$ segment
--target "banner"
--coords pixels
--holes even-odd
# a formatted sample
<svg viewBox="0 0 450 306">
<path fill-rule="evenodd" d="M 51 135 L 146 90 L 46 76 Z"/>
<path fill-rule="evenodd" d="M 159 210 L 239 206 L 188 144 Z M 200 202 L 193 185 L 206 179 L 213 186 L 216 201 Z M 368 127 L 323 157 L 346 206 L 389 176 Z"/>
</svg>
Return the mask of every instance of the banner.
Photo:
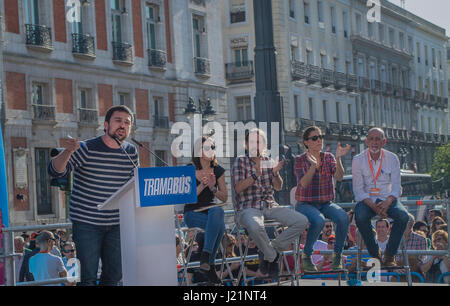
<svg viewBox="0 0 450 306">
<path fill-rule="evenodd" d="M 137 168 L 136 200 L 137 199 L 136 207 L 144 207 L 168 205 L 186 204 L 197 203 L 197 190 L 195 172 L 195 166 L 179 166 L 177 167 L 165 167 Z"/>
<path fill-rule="evenodd" d="M 9 226 L 9 220 L 8 197 L 8 191 L 7 184 L 6 169 L 4 149 L 2 133 L 1 125 L 0 127 L 0 213 L 0 226 L 8 228 Z"/>
</svg>

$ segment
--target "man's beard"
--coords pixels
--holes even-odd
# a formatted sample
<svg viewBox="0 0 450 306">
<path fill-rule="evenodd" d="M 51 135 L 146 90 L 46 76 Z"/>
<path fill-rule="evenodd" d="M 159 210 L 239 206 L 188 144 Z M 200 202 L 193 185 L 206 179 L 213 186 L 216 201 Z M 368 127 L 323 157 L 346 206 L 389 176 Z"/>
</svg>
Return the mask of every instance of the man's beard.
<svg viewBox="0 0 450 306">
<path fill-rule="evenodd" d="M 120 141 L 122 141 L 126 139 L 127 137 L 125 131 L 124 132 L 125 135 L 123 136 L 118 136 L 116 132 L 120 129 L 118 129 L 113 133 L 111 133 L 109 129 L 108 131 L 108 135 L 112 138 L 114 138 Z"/>
</svg>

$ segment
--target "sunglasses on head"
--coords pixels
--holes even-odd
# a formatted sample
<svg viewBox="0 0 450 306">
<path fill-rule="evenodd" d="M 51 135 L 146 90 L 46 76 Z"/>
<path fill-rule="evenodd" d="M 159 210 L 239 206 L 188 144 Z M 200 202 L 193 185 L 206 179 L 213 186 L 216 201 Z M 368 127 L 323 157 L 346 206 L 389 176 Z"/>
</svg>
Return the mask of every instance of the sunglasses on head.
<svg viewBox="0 0 450 306">
<path fill-rule="evenodd" d="M 320 138 L 322 140 L 324 139 L 324 135 L 314 135 L 316 136 L 308 137 L 307 141 L 308 140 L 316 141 Z"/>
<path fill-rule="evenodd" d="M 203 149 L 206 151 L 213 150 L 215 150 L 216 146 L 215 148 L 215 145 L 206 145 L 204 147 L 203 145 Z"/>
</svg>

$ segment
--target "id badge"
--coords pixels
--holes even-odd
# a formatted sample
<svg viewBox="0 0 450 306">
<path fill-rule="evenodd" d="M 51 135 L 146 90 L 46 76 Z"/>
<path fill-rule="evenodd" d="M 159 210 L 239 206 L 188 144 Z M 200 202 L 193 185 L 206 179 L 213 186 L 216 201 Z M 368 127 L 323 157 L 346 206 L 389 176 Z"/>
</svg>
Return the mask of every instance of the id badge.
<svg viewBox="0 0 450 306">
<path fill-rule="evenodd" d="M 380 196 L 380 188 L 370 188 L 370 193 L 369 191 L 370 196 L 376 197 Z"/>
</svg>

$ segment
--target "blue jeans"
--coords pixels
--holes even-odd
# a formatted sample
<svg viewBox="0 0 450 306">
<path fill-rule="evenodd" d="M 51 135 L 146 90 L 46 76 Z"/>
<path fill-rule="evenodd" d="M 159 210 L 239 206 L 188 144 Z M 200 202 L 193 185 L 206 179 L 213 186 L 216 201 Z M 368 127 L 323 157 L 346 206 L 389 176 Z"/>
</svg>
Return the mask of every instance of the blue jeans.
<svg viewBox="0 0 450 306">
<path fill-rule="evenodd" d="M 336 239 L 334 249 L 335 254 L 341 254 L 344 246 L 345 240 L 347 236 L 349 228 L 349 219 L 347 213 L 342 208 L 335 204 L 330 202 L 325 204 L 313 204 L 298 202 L 296 206 L 296 210 L 307 217 L 310 224 L 308 231 L 304 249 L 304 253 L 309 256 L 313 254 L 313 246 L 322 231 L 325 224 L 325 218 L 331 219 L 336 225 Z"/>
<path fill-rule="evenodd" d="M 184 218 L 186 225 L 190 228 L 197 227 L 201 228 L 205 230 L 205 234 L 203 251 L 204 251 L 210 254 L 210 265 L 214 264 L 217 252 L 223 237 L 225 231 L 224 212 L 221 207 L 214 207 L 209 209 L 207 214 L 200 212 L 188 211 L 184 213 Z"/>
<path fill-rule="evenodd" d="M 97 283 L 97 273 L 99 265 L 99 258 L 102 262 L 102 272 L 100 280 L 100 285 L 105 286 L 117 286 L 122 277 L 121 253 L 120 234 L 120 226 L 98 226 L 81 223 L 73 222 L 73 238 L 77 252 L 77 257 L 80 261 L 81 269 L 80 281 L 79 286 L 95 286 Z"/>
<path fill-rule="evenodd" d="M 402 204 L 397 200 L 388 208 L 387 215 L 394 221 L 385 251 L 392 256 L 396 255 L 403 235 L 408 223 L 409 219 L 408 213 Z M 372 257 L 378 256 L 379 248 L 374 236 L 371 223 L 371 219 L 377 215 L 372 209 L 363 202 L 359 202 L 355 208 L 355 218 L 356 224 L 363 238 L 369 253 Z"/>
</svg>

